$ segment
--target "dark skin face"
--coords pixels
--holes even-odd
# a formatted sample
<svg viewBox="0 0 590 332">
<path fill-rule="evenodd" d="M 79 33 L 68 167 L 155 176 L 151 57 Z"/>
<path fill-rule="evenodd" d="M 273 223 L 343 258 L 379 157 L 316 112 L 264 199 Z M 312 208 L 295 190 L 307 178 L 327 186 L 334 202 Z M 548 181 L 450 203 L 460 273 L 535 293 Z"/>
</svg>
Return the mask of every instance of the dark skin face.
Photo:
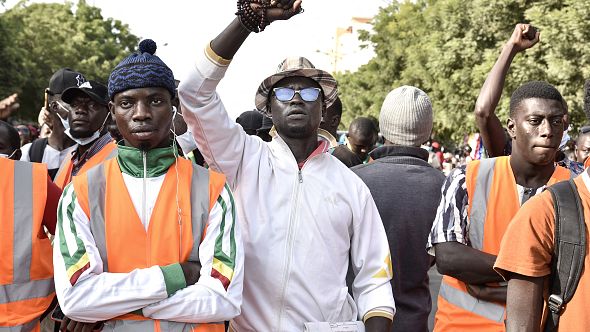
<svg viewBox="0 0 590 332">
<path fill-rule="evenodd" d="M 362 160 L 366 159 L 368 154 L 374 147 L 377 140 L 376 135 L 365 133 L 359 130 L 352 130 L 348 135 L 348 140 L 352 151 L 359 156 Z"/>
<path fill-rule="evenodd" d="M 316 137 L 323 111 L 325 111 L 323 107 L 323 98 L 321 94 L 316 101 L 308 102 L 304 101 L 298 93 L 289 101 L 284 102 L 277 100 L 273 92 L 269 98 L 273 123 L 278 133 L 283 137 L 298 139 L 305 138 Z M 279 81 L 274 87 L 286 87 L 298 90 L 310 87 L 320 87 L 318 83 L 311 79 L 306 77 L 288 77 Z"/>
<path fill-rule="evenodd" d="M 70 132 L 74 138 L 83 138 L 92 136 L 96 130 L 100 130 L 108 114 L 108 107 L 93 100 L 85 94 L 80 91 L 72 100 L 70 104 L 71 110 L 68 119 L 70 126 Z"/>
<path fill-rule="evenodd" d="M 588 134 L 583 134 L 579 136 L 576 143 L 575 154 L 577 162 L 579 162 L 583 163 L 590 154 L 590 133 L 586 133 Z"/>
<path fill-rule="evenodd" d="M 164 88 L 156 87 L 140 88 L 127 90 L 119 93 L 114 96 L 114 100 L 109 103 L 109 109 L 116 122 L 120 132 L 125 141 L 125 145 L 148 151 L 154 148 L 164 147 L 169 146 L 171 141 L 170 134 L 170 130 L 173 116 L 172 107 L 176 102 L 172 97 L 169 91 Z"/>
<path fill-rule="evenodd" d="M 0 153 L 8 155 L 13 160 L 20 160 L 21 154 L 19 143 L 19 139 L 18 134 L 11 130 L 10 130 L 3 125 L 0 125 Z"/>
<path fill-rule="evenodd" d="M 336 113 L 334 109 L 336 107 L 336 103 L 334 103 L 331 107 L 327 108 L 326 113 L 322 120 L 319 127 L 327 131 L 335 137 L 337 136 L 337 130 L 341 120 L 341 118 L 340 114 Z"/>
<path fill-rule="evenodd" d="M 536 165 L 545 165 L 552 164 L 554 160 L 556 152 L 559 146 L 564 130 L 567 126 L 566 117 L 566 111 L 560 102 L 554 100 L 535 98 L 523 100 L 518 106 L 518 111 L 514 117 L 509 119 L 507 124 L 509 133 L 513 141 L 513 155 L 517 152 L 519 159 L 529 164 Z"/>
</svg>

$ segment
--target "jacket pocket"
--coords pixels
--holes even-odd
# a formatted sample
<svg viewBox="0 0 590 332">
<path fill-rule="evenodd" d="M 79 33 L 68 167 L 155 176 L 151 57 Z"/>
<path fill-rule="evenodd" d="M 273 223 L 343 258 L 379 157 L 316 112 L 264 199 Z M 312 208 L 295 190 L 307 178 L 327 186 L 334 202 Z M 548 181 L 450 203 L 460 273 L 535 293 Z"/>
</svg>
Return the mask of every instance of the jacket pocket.
<svg viewBox="0 0 590 332">
<path fill-rule="evenodd" d="M 344 287 L 340 289 L 338 296 L 337 301 L 332 301 L 327 303 L 333 303 L 335 306 L 327 306 L 331 309 L 330 312 L 324 312 L 324 317 L 327 317 L 327 322 L 336 322 L 353 321 L 357 319 L 357 309 L 356 304 L 353 299 L 348 292 L 348 287 Z"/>
</svg>

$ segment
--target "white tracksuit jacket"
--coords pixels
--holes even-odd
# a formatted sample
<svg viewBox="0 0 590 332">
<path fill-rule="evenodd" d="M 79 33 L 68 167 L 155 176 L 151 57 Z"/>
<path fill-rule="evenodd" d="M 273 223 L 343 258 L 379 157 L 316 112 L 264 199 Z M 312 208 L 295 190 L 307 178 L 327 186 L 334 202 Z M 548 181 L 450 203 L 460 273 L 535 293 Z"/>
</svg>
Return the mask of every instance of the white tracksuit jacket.
<svg viewBox="0 0 590 332">
<path fill-rule="evenodd" d="M 393 317 L 395 308 L 390 281 L 392 272 L 387 238 L 372 196 L 364 183 L 342 163 L 328 153 L 321 153 L 308 159 L 301 170 L 286 143 L 278 136 L 269 144 L 256 137 L 246 135 L 242 128 L 230 119 L 216 91 L 216 87 L 224 75 L 230 61 L 218 58 L 209 47 L 179 87 L 179 94 L 187 124 L 195 137 L 199 148 L 211 168 L 225 174 L 235 196 L 239 221 L 242 225 L 245 258 L 244 267 L 244 287 L 242 313 L 231 322 L 236 331 L 302 331 L 304 322 L 323 321 L 348 321 L 375 316 Z M 350 258 L 356 276 L 352 288 L 356 302 L 349 296 L 345 279 Z"/>
</svg>

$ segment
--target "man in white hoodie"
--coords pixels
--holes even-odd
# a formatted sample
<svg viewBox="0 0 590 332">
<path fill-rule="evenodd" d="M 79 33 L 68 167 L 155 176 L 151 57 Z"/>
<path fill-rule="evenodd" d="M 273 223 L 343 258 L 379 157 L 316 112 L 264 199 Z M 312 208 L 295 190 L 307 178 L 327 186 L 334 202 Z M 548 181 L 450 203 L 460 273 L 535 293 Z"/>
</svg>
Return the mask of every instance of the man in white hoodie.
<svg viewBox="0 0 590 332">
<path fill-rule="evenodd" d="M 267 23 L 280 19 L 287 19 L 300 12 L 301 1 L 283 0 L 267 10 L 248 3 L 238 11 L 238 15 L 219 36 L 210 43 L 192 71 L 178 88 L 185 119 L 210 167 L 225 174 L 235 196 L 238 215 L 242 225 L 245 257 L 243 305 L 241 314 L 229 326 L 236 331 L 302 331 L 313 323 L 363 320 L 367 331 L 389 331 L 395 310 L 395 306 L 389 281 L 392 275 L 388 243 L 376 206 L 366 185 L 343 164 L 327 152 L 329 143 L 318 138 L 318 130 L 322 115 L 337 97 L 336 80 L 327 72 L 317 69 L 306 58 L 289 58 L 282 62 L 277 73 L 264 80 L 256 93 L 256 106 L 259 111 L 271 117 L 277 134 L 268 144 L 255 136 L 249 136 L 230 119 L 216 89 L 236 52 L 252 31 L 261 31 Z M 353 298 L 348 294 L 345 279 L 350 259 L 355 277 L 352 287 Z"/>
</svg>

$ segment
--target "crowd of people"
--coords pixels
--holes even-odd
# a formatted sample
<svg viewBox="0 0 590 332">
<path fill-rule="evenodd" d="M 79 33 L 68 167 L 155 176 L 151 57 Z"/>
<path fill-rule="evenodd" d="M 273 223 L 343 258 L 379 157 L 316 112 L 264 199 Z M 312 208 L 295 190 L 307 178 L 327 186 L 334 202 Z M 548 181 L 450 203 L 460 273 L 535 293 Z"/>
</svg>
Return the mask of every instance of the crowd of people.
<svg viewBox="0 0 590 332">
<path fill-rule="evenodd" d="M 50 78 L 40 118 L 50 133 L 31 142 L 23 141 L 25 130 L 0 120 L 0 257 L 0 331 L 318 331 L 428 331 L 428 318 L 432 307 L 428 271 L 434 265 L 442 275 L 434 331 L 590 331 L 585 309 L 589 299 L 590 278 L 583 267 L 590 262 L 587 228 L 590 205 L 590 176 L 584 165 L 590 152 L 590 127 L 582 127 L 574 145 L 568 134 L 568 106 L 559 91 L 547 82 L 529 81 L 512 92 L 506 129 L 495 113 L 513 57 L 538 43 L 540 33 L 529 24 L 517 24 L 480 91 L 474 111 L 480 135 L 474 148 L 467 144 L 450 152 L 432 137 L 435 114 L 429 96 L 420 88 L 406 85 L 391 90 L 385 98 L 378 118 L 362 117 L 353 120 L 344 136 L 338 133 L 343 109 L 335 78 L 303 57 L 289 57 L 253 91 L 255 108 L 231 119 L 216 89 L 238 51 L 252 33 L 301 13 L 301 0 L 278 0 L 268 3 L 239 0 L 237 17 L 208 44 L 182 82 L 156 54 L 157 43 L 147 38 L 112 70 L 106 85 L 68 68 L 59 69 Z"/>
</svg>

